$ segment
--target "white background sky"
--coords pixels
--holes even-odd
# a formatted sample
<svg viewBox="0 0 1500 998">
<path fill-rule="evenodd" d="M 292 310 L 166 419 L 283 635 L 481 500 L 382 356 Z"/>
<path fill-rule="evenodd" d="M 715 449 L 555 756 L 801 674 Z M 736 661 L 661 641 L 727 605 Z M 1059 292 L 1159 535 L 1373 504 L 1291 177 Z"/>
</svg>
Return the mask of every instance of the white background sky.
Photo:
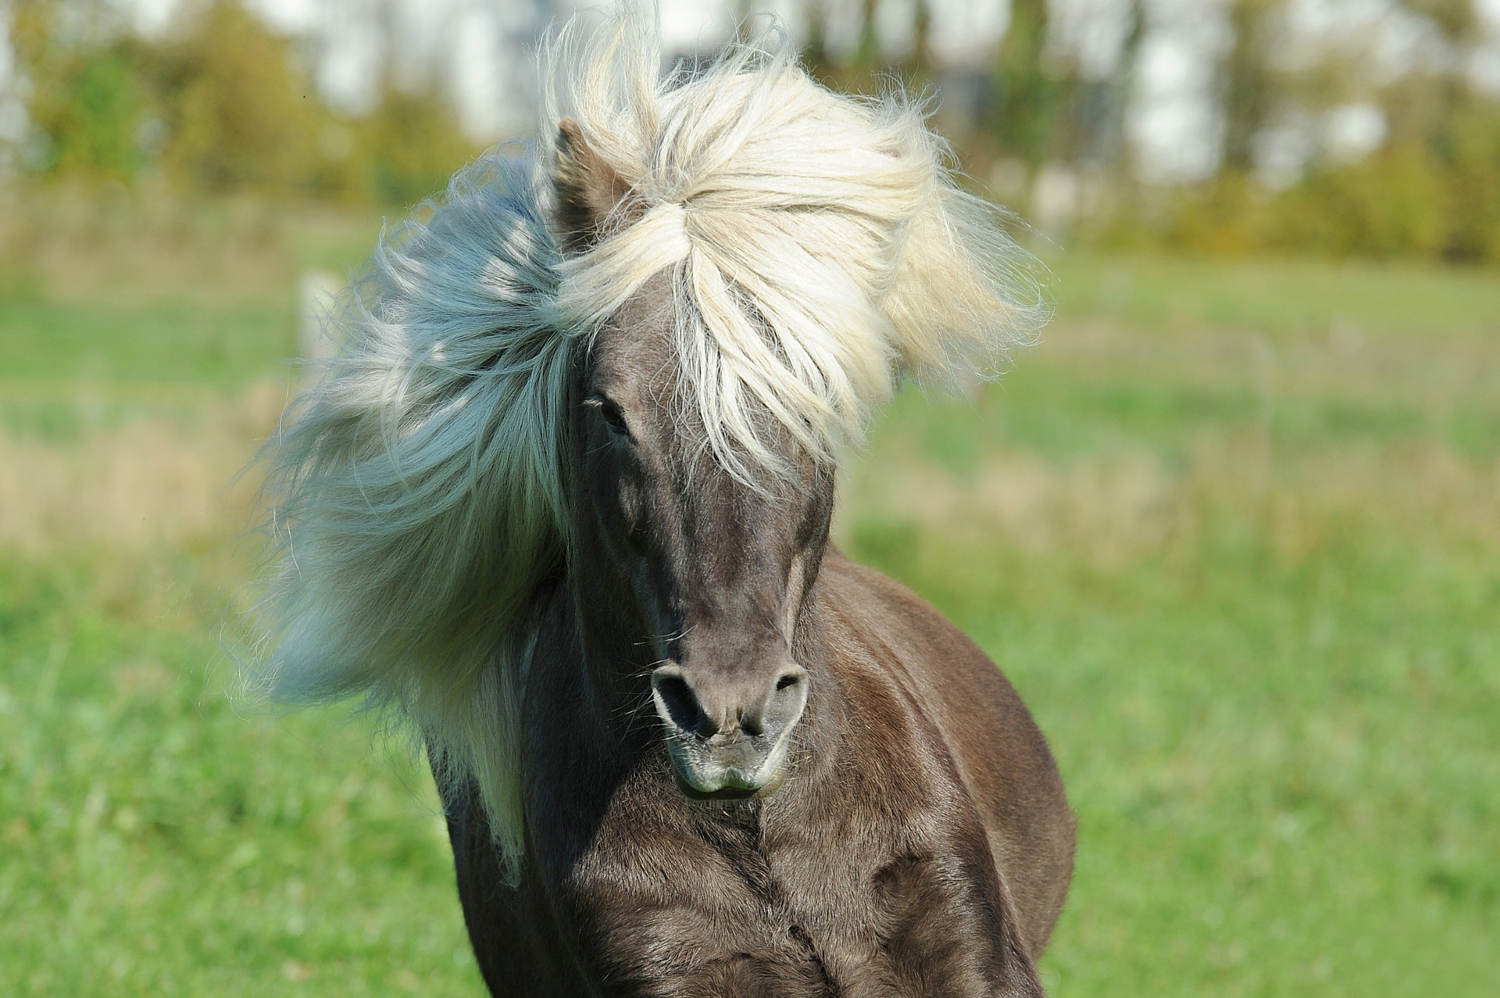
<svg viewBox="0 0 1500 998">
<path fill-rule="evenodd" d="M 486 138 L 527 132 L 535 77 L 527 50 L 548 21 L 589 3 L 578 0 L 245 0 L 279 28 L 318 39 L 317 73 L 320 85 L 336 101 L 354 110 L 368 102 L 383 59 L 382 33 L 372 11 L 392 22 L 409 65 L 440 65 L 448 75 L 471 133 Z M 1208 97 L 1213 59 L 1228 41 L 1222 0 L 1145 0 L 1150 31 L 1140 54 L 1139 75 L 1127 129 L 1146 173 L 1159 180 L 1191 179 L 1213 170 L 1216 152 L 1214 107 Z M 1297 23 L 1311 36 L 1351 37 L 1368 29 L 1372 45 L 1395 65 L 1412 58 L 1420 39 L 1410 25 L 1389 17 L 1390 0 L 1294 0 Z M 931 42 L 936 58 L 951 65 L 980 64 L 992 56 L 1008 22 L 1009 0 L 932 0 Z M 1108 76 L 1126 26 L 1121 0 L 1053 0 L 1054 22 L 1088 73 Z M 741 4 L 738 0 L 659 0 L 668 46 L 682 50 L 711 47 L 726 35 Z M 1354 107 L 1328 124 L 1353 155 L 1379 141 L 1383 127 L 1378 115 Z M 877 15 L 883 41 L 895 56 L 911 45 L 906 33 L 916 0 L 878 0 Z M 0 36 L 0 140 L 24 130 L 24 112 L 15 96 L 9 47 Z M 854 45 L 861 0 L 828 0 L 828 41 L 836 48 Z M 132 12 L 139 30 L 153 34 L 169 27 L 181 0 L 115 0 Z M 1500 92 L 1500 0 L 1481 0 L 1495 43 L 1474 68 L 1476 75 Z M 778 13 L 794 32 L 802 23 L 803 0 L 753 0 L 751 9 Z M 1295 169 L 1300 154 L 1295 135 L 1278 147 L 1273 134 L 1268 149 Z M 0 0 L 0 14 L 8 4 L 25 0 Z"/>
</svg>

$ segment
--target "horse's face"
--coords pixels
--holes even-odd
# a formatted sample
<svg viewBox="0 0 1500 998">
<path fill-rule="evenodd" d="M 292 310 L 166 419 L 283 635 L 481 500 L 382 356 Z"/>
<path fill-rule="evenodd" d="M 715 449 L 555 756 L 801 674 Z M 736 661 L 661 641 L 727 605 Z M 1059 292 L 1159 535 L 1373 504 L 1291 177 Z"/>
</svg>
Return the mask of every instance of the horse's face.
<svg viewBox="0 0 1500 998">
<path fill-rule="evenodd" d="M 689 795 L 744 796 L 769 794 L 781 785 L 793 736 L 807 701 L 811 679 L 794 654 L 794 639 L 826 542 L 833 497 L 833 477 L 787 439 L 776 448 L 794 472 L 757 490 L 724 471 L 707 447 L 696 404 L 678 372 L 667 278 L 658 278 L 601 330 L 580 376 L 572 421 L 574 444 L 581 463 L 577 528 L 595 537 L 624 606 L 615 609 L 638 619 L 633 632 L 652 636 L 651 693 L 679 784 Z"/>
</svg>

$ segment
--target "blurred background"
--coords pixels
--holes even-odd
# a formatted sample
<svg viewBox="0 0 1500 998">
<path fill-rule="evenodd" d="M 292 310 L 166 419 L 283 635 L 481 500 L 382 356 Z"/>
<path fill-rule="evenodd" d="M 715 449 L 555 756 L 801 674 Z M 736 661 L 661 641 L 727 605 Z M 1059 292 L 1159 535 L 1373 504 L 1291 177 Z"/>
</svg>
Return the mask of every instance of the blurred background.
<svg viewBox="0 0 1500 998">
<path fill-rule="evenodd" d="M 848 552 L 910 584 L 974 636 L 1015 681 L 1052 741 L 1081 824 L 1076 884 L 1042 969 L 1050 994 L 1487 995 L 1500 987 L 1500 65 L 1500 0 L 788 0 L 775 4 L 662 2 L 665 35 L 676 59 L 702 58 L 747 14 L 774 9 L 820 80 L 864 92 L 898 80 L 926 94 L 971 183 L 1029 221 L 1021 236 L 1051 269 L 1057 320 L 1000 381 L 946 401 L 904 393 L 849 462 L 835 531 Z M 307 316 L 358 267 L 380 231 L 485 147 L 532 132 L 535 44 L 575 4 L 524 0 L 0 0 L 0 912 L 0 994 L 481 994 L 453 890 L 446 841 L 421 759 L 342 710 L 271 717 L 235 708 L 226 656 L 259 548 L 246 534 L 257 473 L 235 477 L 273 427 L 316 337 Z"/>
</svg>

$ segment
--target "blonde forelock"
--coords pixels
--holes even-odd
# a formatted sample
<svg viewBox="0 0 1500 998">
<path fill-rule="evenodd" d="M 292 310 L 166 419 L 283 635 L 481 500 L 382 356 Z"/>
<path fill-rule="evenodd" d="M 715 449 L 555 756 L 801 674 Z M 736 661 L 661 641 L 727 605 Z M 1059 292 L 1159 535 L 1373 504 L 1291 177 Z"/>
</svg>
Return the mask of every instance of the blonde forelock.
<svg viewBox="0 0 1500 998">
<path fill-rule="evenodd" d="M 559 305 L 581 328 L 597 328 L 656 273 L 675 268 L 677 292 L 688 297 L 678 335 L 681 366 L 718 460 L 747 478 L 782 465 L 768 442 L 767 417 L 820 460 L 832 461 L 843 444 L 860 440 L 871 413 L 888 399 L 903 373 L 940 382 L 967 371 L 993 372 L 1013 345 L 1026 342 L 1046 317 L 1030 258 L 1005 233 L 1003 213 L 957 186 L 946 145 L 927 128 L 923 109 L 897 89 L 876 100 L 834 94 L 806 76 L 789 41 L 773 29 L 732 45 L 713 63 L 691 76 L 659 74 L 660 46 L 650 25 L 633 16 L 596 23 L 574 22 L 547 51 L 554 68 L 568 59 L 587 68 L 559 79 L 548 100 L 549 127 L 573 118 L 594 149 L 629 184 L 631 211 L 603 221 L 599 243 L 562 264 Z"/>
</svg>

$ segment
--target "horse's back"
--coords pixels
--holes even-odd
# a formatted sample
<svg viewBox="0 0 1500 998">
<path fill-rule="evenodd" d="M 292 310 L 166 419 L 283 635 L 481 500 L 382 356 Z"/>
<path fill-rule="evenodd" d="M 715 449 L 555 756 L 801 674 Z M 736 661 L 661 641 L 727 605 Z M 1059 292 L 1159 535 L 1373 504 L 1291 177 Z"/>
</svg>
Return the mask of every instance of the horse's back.
<svg viewBox="0 0 1500 998">
<path fill-rule="evenodd" d="M 1075 831 L 1059 774 L 1044 738 L 1016 691 L 983 651 L 930 605 L 885 575 L 850 561 L 830 546 L 818 578 L 825 618 L 836 637 L 831 664 L 836 674 L 856 660 L 876 662 L 934 724 L 952 755 L 985 825 L 996 863 L 1008 886 L 1022 923 L 1022 935 L 1033 958 L 1040 958 L 1062 905 L 1072 873 Z"/>
</svg>

